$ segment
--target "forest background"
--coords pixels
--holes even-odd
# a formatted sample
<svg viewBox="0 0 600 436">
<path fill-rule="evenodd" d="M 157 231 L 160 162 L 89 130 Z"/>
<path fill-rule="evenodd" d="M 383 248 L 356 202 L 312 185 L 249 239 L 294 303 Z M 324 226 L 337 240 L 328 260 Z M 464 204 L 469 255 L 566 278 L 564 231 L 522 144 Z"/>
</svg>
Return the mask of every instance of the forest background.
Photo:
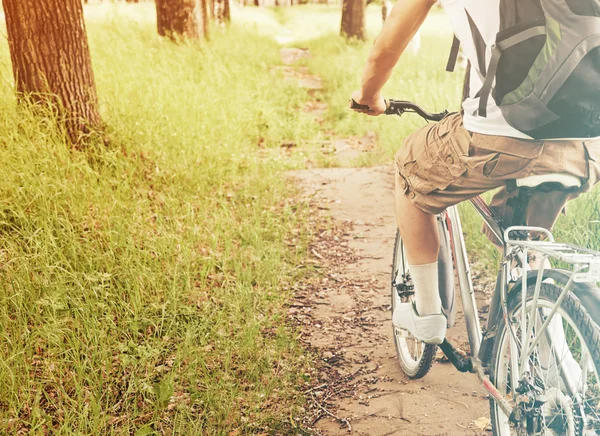
<svg viewBox="0 0 600 436">
<path fill-rule="evenodd" d="M 285 171 L 334 164 L 323 144 L 339 136 L 361 137 L 375 131 L 376 147 L 351 163 L 360 167 L 389 161 L 404 137 L 423 123 L 417 119 L 390 120 L 361 117 L 347 110 L 348 95 L 356 88 L 371 41 L 381 29 L 383 5 L 354 0 L 339 4 L 231 4 L 226 0 L 183 0 L 132 3 L 61 1 L 3 0 L 7 38 L 0 41 L 0 412 L 0 434 L 279 434 L 304 433 L 304 392 L 319 373 L 318 356 L 304 348 L 286 315 L 296 284 L 322 272 L 307 261 L 311 239 L 317 233 L 308 203 L 285 176 Z M 421 52 L 407 53 L 386 89 L 388 96 L 416 101 L 431 110 L 458 109 L 462 76 L 443 72 L 452 35 L 444 16 L 436 12 L 429 18 L 422 33 Z M 576 202 L 573 213 L 561 218 L 557 237 L 599 249 L 597 192 Z M 322 79 L 322 89 L 308 91 L 289 78 L 279 54 L 282 44 L 311 50 L 299 64 Z M 479 222 L 463 208 L 470 247 L 485 269 L 495 255 L 479 235 Z M 306 108 L 309 94 L 327 106 L 318 123 Z"/>
</svg>

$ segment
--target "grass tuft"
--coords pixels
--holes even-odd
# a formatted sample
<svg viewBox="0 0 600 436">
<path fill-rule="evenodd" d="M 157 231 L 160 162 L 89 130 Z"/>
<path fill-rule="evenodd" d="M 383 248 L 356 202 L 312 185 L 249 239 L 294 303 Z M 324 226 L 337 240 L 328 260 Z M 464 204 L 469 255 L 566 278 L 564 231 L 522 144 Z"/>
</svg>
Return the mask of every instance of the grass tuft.
<svg viewBox="0 0 600 436">
<path fill-rule="evenodd" d="M 285 81 L 275 66 L 280 63 L 277 44 L 270 39 L 234 26 L 226 32 L 215 32 L 210 43 L 176 45 L 158 37 L 147 4 L 134 8 L 92 5 L 85 11 L 102 114 L 111 138 L 110 147 L 79 151 L 70 149 L 49 115 L 40 116 L 17 106 L 10 87 L 1 87 L 0 204 L 0 371 L 0 434 L 227 434 L 231 432 L 290 431 L 300 401 L 296 389 L 304 380 L 302 353 L 285 321 L 285 305 L 309 236 L 300 236 L 290 245 L 292 230 L 304 227 L 305 208 L 287 199 L 293 192 L 281 176 L 283 163 L 258 152 L 259 148 L 277 149 L 283 141 L 299 141 L 314 134 L 314 124 L 305 112 L 294 110 L 306 101 L 306 92 Z M 11 76 L 8 48 L 2 43 L 0 73 L 7 82 Z"/>
</svg>

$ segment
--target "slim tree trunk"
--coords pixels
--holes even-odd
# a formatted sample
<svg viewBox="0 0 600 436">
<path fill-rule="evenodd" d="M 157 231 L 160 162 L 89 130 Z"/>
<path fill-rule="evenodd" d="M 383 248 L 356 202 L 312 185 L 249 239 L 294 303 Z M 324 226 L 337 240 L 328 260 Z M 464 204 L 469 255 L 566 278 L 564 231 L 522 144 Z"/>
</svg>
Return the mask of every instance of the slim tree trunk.
<svg viewBox="0 0 600 436">
<path fill-rule="evenodd" d="M 229 0 L 215 0 L 214 5 L 214 17 L 216 21 L 220 24 L 226 24 L 230 22 L 230 9 Z"/>
<path fill-rule="evenodd" d="M 231 21 L 230 1 L 231 0 L 222 0 L 223 4 L 223 19 L 225 23 L 230 23 Z"/>
<path fill-rule="evenodd" d="M 218 1 L 219 0 L 207 0 L 207 13 L 209 21 L 217 18 L 216 15 L 216 5 Z"/>
<path fill-rule="evenodd" d="M 173 40 L 188 39 L 198 39 L 202 36 L 206 35 L 208 31 L 208 18 L 208 13 L 206 0 L 156 0 L 157 16 L 157 25 L 159 35 L 168 37 Z"/>
<path fill-rule="evenodd" d="M 366 0 L 343 0 L 343 4 L 341 28 L 341 35 L 350 38 L 356 38 L 362 40 L 366 40 L 365 23 L 365 14 Z"/>
<path fill-rule="evenodd" d="M 96 90 L 83 14 L 82 0 L 2 0 L 5 14 L 9 46 L 17 92 L 30 98 L 36 102 L 50 102 L 57 107 L 66 127 L 70 138 L 74 143 L 78 143 L 83 135 L 100 125 L 100 120 Z"/>
<path fill-rule="evenodd" d="M 205 39 L 208 39 L 209 37 L 210 22 L 209 9 L 210 5 L 213 4 L 213 0 L 199 0 L 200 4 L 200 11 L 202 23 L 202 32 Z"/>
</svg>

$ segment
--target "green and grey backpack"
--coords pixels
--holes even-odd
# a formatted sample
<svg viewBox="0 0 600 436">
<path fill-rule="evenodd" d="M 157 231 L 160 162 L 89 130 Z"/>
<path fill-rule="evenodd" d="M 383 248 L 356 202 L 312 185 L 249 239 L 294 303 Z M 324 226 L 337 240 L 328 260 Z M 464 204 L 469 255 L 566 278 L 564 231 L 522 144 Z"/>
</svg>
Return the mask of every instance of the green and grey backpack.
<svg viewBox="0 0 600 436">
<path fill-rule="evenodd" d="M 480 101 L 478 115 L 486 118 L 488 98 L 493 98 L 508 123 L 518 130 L 536 139 L 600 137 L 600 0 L 500 0 L 500 30 L 491 49 L 491 58 L 488 65 L 478 65 L 484 83 L 479 93 Z M 480 47 L 482 41 L 475 41 Z"/>
</svg>

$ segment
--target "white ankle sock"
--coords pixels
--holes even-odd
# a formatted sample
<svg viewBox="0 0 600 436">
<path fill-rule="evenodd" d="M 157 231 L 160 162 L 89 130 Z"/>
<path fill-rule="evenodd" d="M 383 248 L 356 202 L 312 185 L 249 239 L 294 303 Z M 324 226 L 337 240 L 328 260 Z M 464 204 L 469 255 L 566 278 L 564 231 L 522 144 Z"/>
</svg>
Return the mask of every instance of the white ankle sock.
<svg viewBox="0 0 600 436">
<path fill-rule="evenodd" d="M 438 271 L 438 262 L 428 264 L 408 266 L 415 290 L 415 299 L 416 309 L 419 315 L 423 316 L 443 313 L 442 312 L 441 300 L 439 294 Z"/>
</svg>

